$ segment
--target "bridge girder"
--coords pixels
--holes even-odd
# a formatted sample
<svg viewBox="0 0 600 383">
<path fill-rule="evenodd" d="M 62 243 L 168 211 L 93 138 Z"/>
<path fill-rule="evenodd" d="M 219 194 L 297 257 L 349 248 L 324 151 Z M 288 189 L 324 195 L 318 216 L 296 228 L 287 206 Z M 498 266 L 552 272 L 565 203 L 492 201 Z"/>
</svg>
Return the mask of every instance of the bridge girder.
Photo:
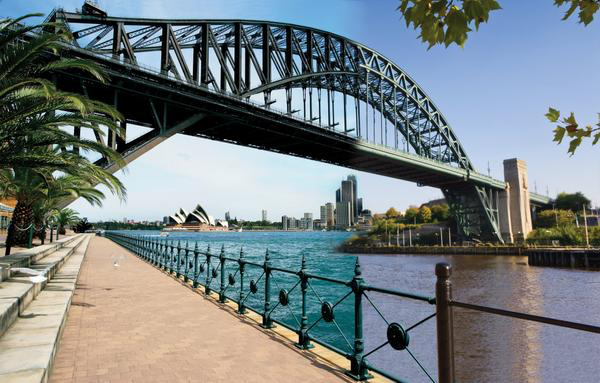
<svg viewBox="0 0 600 383">
<path fill-rule="evenodd" d="M 498 228 L 498 208 L 494 193 L 504 190 L 504 183 L 484 176 L 476 172 L 460 142 L 440 111 L 415 81 L 389 59 L 364 45 L 335 34 L 298 25 L 246 20 L 157 20 L 91 16 L 57 10 L 51 19 L 64 21 L 73 31 L 74 40 L 70 54 L 97 60 L 111 75 L 112 83 L 107 87 L 79 74 L 66 73 L 57 80 L 63 88 L 80 92 L 93 87 L 92 97 L 114 104 L 125 115 L 127 122 L 152 128 L 150 132 L 129 142 L 109 135 L 107 144 L 134 159 L 173 133 L 172 127 L 192 121 L 176 132 L 325 162 L 440 188 L 448 200 L 464 237 L 485 240 L 502 241 Z M 276 110 L 274 94 L 283 94 L 283 112 Z M 160 61 L 160 69 L 154 70 L 145 67 L 149 55 L 151 61 Z M 201 115 L 201 121 L 192 117 Z"/>
</svg>

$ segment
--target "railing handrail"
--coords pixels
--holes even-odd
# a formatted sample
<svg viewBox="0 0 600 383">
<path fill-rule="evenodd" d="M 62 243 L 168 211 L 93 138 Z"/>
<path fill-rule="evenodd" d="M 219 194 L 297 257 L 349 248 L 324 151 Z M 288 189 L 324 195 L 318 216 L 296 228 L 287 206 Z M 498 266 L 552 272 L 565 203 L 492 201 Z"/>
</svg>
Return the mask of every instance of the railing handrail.
<svg viewBox="0 0 600 383">
<path fill-rule="evenodd" d="M 596 326 L 575 322 L 558 319 L 549 317 L 545 317 L 531 314 L 518 312 L 502 309 L 468 303 L 452 300 L 449 305 L 471 310 L 490 313 L 508 317 L 511 317 L 535 322 L 548 324 L 568 328 L 589 332 L 598 333 L 600 334 L 600 326 Z"/>
</svg>

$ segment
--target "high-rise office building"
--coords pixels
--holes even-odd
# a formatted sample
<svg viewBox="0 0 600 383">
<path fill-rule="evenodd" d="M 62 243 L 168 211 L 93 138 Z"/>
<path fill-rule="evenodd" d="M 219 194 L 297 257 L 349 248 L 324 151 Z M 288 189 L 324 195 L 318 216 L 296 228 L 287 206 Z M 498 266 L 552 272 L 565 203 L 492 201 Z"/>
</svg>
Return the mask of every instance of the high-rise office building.
<svg viewBox="0 0 600 383">
<path fill-rule="evenodd" d="M 345 201 L 336 203 L 336 227 L 339 229 L 343 229 L 348 227 L 352 225 L 352 218 L 351 201 Z"/>
<path fill-rule="evenodd" d="M 326 226 L 329 228 L 333 228 L 335 225 L 335 205 L 332 203 L 328 203 L 324 206 L 326 206 L 326 222 Z"/>
<path fill-rule="evenodd" d="M 338 203 L 336 202 L 341 202 L 341 189 L 338 188 L 336 191 L 336 198 L 335 202 Z"/>
<path fill-rule="evenodd" d="M 353 196 L 352 205 L 353 221 L 356 221 L 359 214 L 358 205 L 357 183 L 357 180 L 355 175 L 348 175 L 346 180 L 352 182 Z"/>
<path fill-rule="evenodd" d="M 361 215 L 363 210 L 363 200 L 362 198 L 358 198 L 357 201 L 357 215 Z"/>
<path fill-rule="evenodd" d="M 327 207 L 326 205 L 322 205 L 321 207 L 320 205 L 320 218 L 321 222 L 327 222 Z"/>
<path fill-rule="evenodd" d="M 262 221 L 265 222 L 267 221 L 267 210 L 262 210 Z"/>
<path fill-rule="evenodd" d="M 349 226 L 353 225 L 354 221 L 355 214 L 354 195 L 354 186 L 352 181 L 346 180 L 342 181 L 341 190 L 341 202 L 348 202 L 350 205 L 350 215 Z"/>
<path fill-rule="evenodd" d="M 282 230 L 288 230 L 288 217 L 284 215 L 283 217 L 282 215 Z"/>
<path fill-rule="evenodd" d="M 228 221 L 230 220 L 230 213 L 229 211 L 225 213 L 225 220 Z"/>
</svg>

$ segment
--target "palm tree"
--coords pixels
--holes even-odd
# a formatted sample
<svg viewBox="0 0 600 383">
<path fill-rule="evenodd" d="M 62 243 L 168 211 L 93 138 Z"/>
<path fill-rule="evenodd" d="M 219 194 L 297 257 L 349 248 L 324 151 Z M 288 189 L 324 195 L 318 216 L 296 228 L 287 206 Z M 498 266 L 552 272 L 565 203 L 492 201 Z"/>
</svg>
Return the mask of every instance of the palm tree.
<svg viewBox="0 0 600 383">
<path fill-rule="evenodd" d="M 77 94 L 59 91 L 51 81 L 47 80 L 53 72 L 61 70 L 81 71 L 102 82 L 107 82 L 107 77 L 96 63 L 86 60 L 59 57 L 63 47 L 72 37 L 60 23 L 46 23 L 27 27 L 18 23 L 34 15 L 28 15 L 14 20 L 8 19 L 0 20 L 0 168 L 49 166 L 58 169 L 69 164 L 70 158 L 61 152 L 47 153 L 41 157 L 34 149 L 50 145 L 58 145 L 63 148 L 78 148 L 99 153 L 111 161 L 120 161 L 119 156 L 111 149 L 97 142 L 76 137 L 60 129 L 63 126 L 75 126 L 92 129 L 101 137 L 105 134 L 99 126 L 104 126 L 119 134 L 123 133 L 118 123 L 121 118 L 120 114 L 112 107 Z M 38 32 L 53 29 L 54 33 Z"/>
<path fill-rule="evenodd" d="M 104 194 L 92 188 L 100 183 L 121 198 L 125 198 L 125 188 L 119 180 L 101 167 L 92 163 L 81 154 L 91 152 L 99 153 L 110 162 L 125 165 L 120 155 L 112 149 L 94 141 L 79 138 L 60 129 L 66 125 L 92 129 L 99 137 L 104 134 L 100 127 L 104 126 L 118 134 L 122 134 L 118 122 L 122 118 L 114 108 L 79 95 L 60 91 L 48 79 L 54 71 L 65 70 L 80 71 L 102 82 L 108 81 L 100 67 L 90 61 L 70 58 L 62 58 L 59 54 L 71 37 L 61 23 L 47 23 L 27 27 L 18 23 L 34 15 L 28 15 L 21 18 L 0 20 L 0 197 L 13 197 L 17 199 L 12 221 L 13 230 L 8 233 L 7 244 L 21 244 L 27 241 L 27 233 L 23 230 L 34 224 L 41 226 L 60 202 L 69 197 L 83 197 L 93 204 L 99 204 Z M 54 33 L 43 33 L 50 28 Z"/>
<path fill-rule="evenodd" d="M 53 170 L 22 168 L 6 169 L 0 171 L 0 198 L 15 198 L 17 203 L 13 212 L 12 224 L 13 228 L 7 240 L 12 244 L 26 244 L 28 227 L 33 224 L 37 231 L 46 224 L 47 219 L 65 199 L 82 197 L 92 205 L 100 205 L 105 195 L 93 186 L 100 184 L 104 186 L 112 193 L 124 200 L 126 194 L 126 190 L 122 183 L 114 176 L 102 168 L 81 156 L 74 156 L 62 175 L 57 175 Z M 52 151 L 47 147 L 45 151 Z"/>
<path fill-rule="evenodd" d="M 53 217 L 54 221 L 58 226 L 58 230 L 57 228 L 59 234 L 66 234 L 66 227 L 71 227 L 79 222 L 79 217 L 77 212 L 69 208 L 65 208 L 56 212 Z"/>
</svg>

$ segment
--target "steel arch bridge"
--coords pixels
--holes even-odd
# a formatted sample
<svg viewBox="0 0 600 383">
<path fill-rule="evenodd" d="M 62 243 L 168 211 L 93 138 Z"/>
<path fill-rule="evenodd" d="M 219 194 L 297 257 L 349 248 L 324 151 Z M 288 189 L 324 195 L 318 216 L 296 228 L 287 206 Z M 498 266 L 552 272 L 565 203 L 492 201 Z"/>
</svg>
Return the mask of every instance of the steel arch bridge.
<svg viewBox="0 0 600 383">
<path fill-rule="evenodd" d="M 65 54 L 92 59 L 104 67 L 112 78 L 108 86 L 78 73 L 58 73 L 54 79 L 60 88 L 81 93 L 116 106 L 125 117 L 124 128 L 130 123 L 152 129 L 140 137 L 120 139 L 108 132 L 106 145 L 116 148 L 130 162 L 174 134 L 186 134 L 315 160 L 440 188 L 454 213 L 461 235 L 467 238 L 500 242 L 498 195 L 505 190 L 506 184 L 476 172 L 463 147 L 441 112 L 417 83 L 392 61 L 368 47 L 339 35 L 303 26 L 263 21 L 237 20 L 165 20 L 110 17 L 104 14 L 70 13 L 58 8 L 49 16 L 49 20 L 64 22 L 75 38 Z M 545 197 L 533 195 L 532 200 L 540 204 L 548 202 Z M 116 172 L 116 166 L 104 162 L 105 166 Z M 80 136 L 82 130 L 74 126 L 74 133 Z"/>
</svg>

